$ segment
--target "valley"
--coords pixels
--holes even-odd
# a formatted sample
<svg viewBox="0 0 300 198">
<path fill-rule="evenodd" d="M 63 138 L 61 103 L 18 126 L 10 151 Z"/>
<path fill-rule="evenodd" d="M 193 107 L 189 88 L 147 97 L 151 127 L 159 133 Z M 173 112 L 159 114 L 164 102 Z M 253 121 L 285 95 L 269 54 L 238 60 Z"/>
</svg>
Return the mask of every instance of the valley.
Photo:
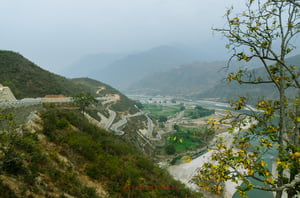
<svg viewBox="0 0 300 198">
<path fill-rule="evenodd" d="M 228 112 L 228 110 L 233 110 L 228 103 L 217 102 L 205 100 L 193 100 L 181 98 L 175 98 L 171 96 L 156 96 L 134 95 L 128 95 L 128 97 L 134 100 L 138 100 L 145 105 L 147 112 L 147 106 L 151 106 L 150 112 L 154 113 L 154 117 L 159 118 L 157 109 L 160 109 L 160 113 L 167 115 L 168 119 L 164 122 L 163 127 L 159 128 L 159 132 L 158 134 L 164 141 L 160 146 L 164 148 L 165 151 L 158 152 L 156 158 L 156 163 L 165 169 L 176 179 L 184 183 L 191 190 L 203 192 L 205 196 L 210 197 L 219 197 L 219 196 L 202 191 L 195 183 L 194 178 L 198 173 L 198 168 L 202 167 L 204 163 L 211 162 L 211 158 L 214 153 L 218 152 L 218 144 L 219 138 L 223 139 L 227 146 L 229 146 L 240 129 L 236 128 L 233 133 L 228 132 L 231 125 L 226 123 L 213 126 L 219 130 L 207 137 L 202 132 L 209 133 L 207 129 L 209 126 L 208 122 L 211 120 L 218 120 L 225 116 Z M 239 197 L 236 188 L 241 182 L 236 183 L 231 181 L 225 181 L 224 186 L 223 197 Z M 189 111 L 200 104 L 203 109 L 208 109 L 212 110 L 208 115 L 194 119 L 187 117 L 185 112 Z M 257 191 L 250 191 L 250 195 L 257 196 L 272 197 L 272 193 Z M 274 153 L 269 153 L 264 157 L 271 165 L 274 164 Z M 166 149 L 169 142 L 176 145 L 174 151 L 170 154 Z M 241 126 L 242 130 L 246 130 L 253 124 L 257 122 L 255 120 L 249 121 L 245 125 Z M 253 107 L 248 105 L 244 111 L 258 111 Z M 187 136 L 191 131 L 196 138 L 193 140 L 192 136 Z M 233 114 L 238 115 L 238 112 L 233 112 Z M 185 146 L 186 143 L 188 147 Z"/>
<path fill-rule="evenodd" d="M 224 107 L 226 110 L 227 104 L 205 101 L 193 101 L 182 98 L 178 99 L 173 97 L 133 95 L 128 95 L 129 98 L 135 101 L 139 101 L 145 108 L 139 109 L 135 106 L 136 110 L 131 113 L 120 113 L 113 110 L 113 104 L 118 103 L 121 97 L 117 94 L 102 94 L 107 87 L 101 86 L 94 92 L 100 97 L 94 97 L 100 102 L 97 106 L 88 109 L 83 113 L 89 122 L 101 128 L 108 130 L 113 134 L 122 137 L 130 135 L 124 130 L 130 119 L 141 116 L 145 116 L 145 128 L 141 128 L 136 131 L 138 137 L 138 143 L 141 147 L 143 152 L 151 156 L 154 161 L 165 169 L 170 169 L 176 164 L 178 165 L 184 163 L 186 159 L 190 158 L 192 160 L 196 159 L 199 155 L 203 155 L 207 150 L 213 135 L 205 136 L 207 121 L 210 117 L 224 114 Z M 8 100 L 0 102 L 0 108 L 4 111 L 8 109 L 20 109 L 26 106 L 33 106 L 27 113 L 27 125 L 32 131 L 35 125 L 29 125 L 32 121 L 32 113 L 39 111 L 44 108 L 43 106 L 52 104 L 61 108 L 71 108 L 72 98 L 61 95 L 47 95 L 42 98 L 29 98 L 18 100 L 12 97 Z M 200 103 L 202 107 L 210 109 L 210 114 L 198 117 L 200 118 L 191 117 L 187 112 L 191 113 Z M 176 149 L 169 154 L 166 148 L 171 145 Z M 13 97 L 13 92 L 9 94 Z M 101 108 L 97 110 L 99 104 Z M 178 173 L 181 171 L 175 171 Z"/>
<path fill-rule="evenodd" d="M 171 95 L 161 89 L 165 94 L 146 94 L 152 92 L 129 93 L 123 94 L 110 86 L 101 82 L 88 78 L 82 78 L 68 79 L 43 70 L 18 54 L 6 51 L 0 53 L 0 58 L 4 59 L 9 67 L 0 67 L 3 81 L 0 90 L 0 108 L 2 116 L 0 130 L 9 129 L 12 123 L 18 128 L 14 129 L 21 132 L 21 142 L 24 134 L 31 133 L 37 135 L 35 144 L 39 145 L 43 139 L 44 144 L 53 144 L 58 148 L 66 146 L 68 150 L 59 149 L 58 158 L 77 167 L 72 174 L 77 174 L 79 178 L 85 178 L 88 188 L 95 189 L 95 194 L 102 196 L 114 195 L 123 197 L 132 193 L 120 190 L 130 189 L 130 182 L 134 181 L 136 187 L 141 188 L 138 175 L 146 173 L 135 166 L 142 167 L 139 160 L 131 160 L 136 157 L 131 153 L 124 154 L 130 158 L 118 156 L 125 153 L 121 150 L 125 148 L 145 157 L 149 160 L 143 165 L 156 167 L 167 174 L 165 178 L 172 177 L 185 185 L 184 190 L 179 192 L 193 196 L 200 197 L 199 191 L 206 196 L 213 196 L 202 190 L 192 181 L 197 172 L 217 151 L 217 138 L 221 137 L 228 142 L 232 142 L 233 134 L 228 133 L 230 125 L 239 114 L 232 109 L 228 103 L 221 102 L 227 98 L 225 93 L 221 98 L 222 91 L 228 92 L 218 85 L 215 78 L 208 75 L 202 80 L 203 84 L 198 90 L 205 94 L 200 99 L 183 93 Z M 87 94 L 95 99 L 96 103 L 87 103 L 83 110 L 74 101 L 76 95 Z M 225 181 L 223 195 L 229 197 L 236 197 L 236 183 Z M 11 177 L 18 177 L 5 169 L 6 173 L 2 177 L 4 182 L 0 186 L 13 188 L 10 184 Z M 132 167 L 123 172 L 113 164 L 120 164 L 119 158 L 126 161 L 130 159 L 122 169 Z M 242 112 L 255 112 L 256 109 L 244 103 L 243 110 L 236 108 Z M 149 178 L 146 187 L 156 184 L 160 185 L 161 181 L 154 178 Z M 93 142 L 95 137 L 100 142 L 96 131 L 109 139 L 101 140 L 103 147 L 96 142 Z M 215 121 L 227 116 L 229 110 L 232 117 L 228 123 Z M 26 166 L 28 159 L 20 157 L 20 161 L 26 169 L 27 173 L 33 171 Z M 273 164 L 274 160 L 271 155 L 265 155 L 269 163 Z M 82 164 L 75 161 L 83 156 L 87 160 Z M 13 148 L 17 154 L 22 152 L 16 144 Z M 186 67 L 174 68 L 181 74 Z M 65 195 L 76 194 L 76 190 L 72 189 Z M 28 181 L 23 179 L 22 185 L 26 186 Z M 250 128 L 247 124 L 239 130 Z M 214 81 L 211 86 L 206 86 L 211 82 L 206 79 Z M 80 156 L 72 157 L 74 151 Z M 239 92 L 237 88 L 232 88 L 231 91 Z M 22 67 L 21 73 L 14 72 Z M 106 186 L 105 183 L 112 183 L 111 187 Z M 204 86 L 209 92 L 201 90 Z M 145 192 L 136 192 L 137 196 Z M 4 145 L 6 140 L 0 138 Z M 166 81 L 161 83 L 170 86 Z M 85 129 L 92 137 L 87 136 Z M 34 175 L 33 181 L 39 176 Z M 189 73 L 199 69 L 196 63 L 196 69 Z M 37 192 L 44 193 L 45 189 Z M 1 157 L 10 157 L 5 154 Z M 15 191 L 20 194 L 22 190 Z M 42 174 L 54 174 L 47 172 Z M 235 94 L 228 93 L 233 97 Z M 41 176 L 42 180 L 47 179 Z M 214 123 L 212 128 L 210 123 Z M 82 187 L 83 192 L 86 187 Z"/>
<path fill-rule="evenodd" d="M 210 142 L 215 135 L 207 130 L 208 124 L 207 125 L 208 120 L 221 118 L 226 112 L 226 110 L 230 109 L 226 103 L 207 101 L 202 100 L 198 101 L 187 100 L 182 98 L 178 99 L 170 96 L 158 96 L 132 95 L 128 95 L 129 98 L 140 101 L 145 106 L 142 110 L 149 114 L 149 116 L 154 118 L 156 125 L 154 125 L 154 137 L 150 138 L 157 147 L 156 154 L 156 159 L 167 159 L 163 164 L 173 164 L 180 162 L 180 158 L 184 158 L 187 156 L 191 156 L 195 158 L 205 152 L 210 144 Z M 189 112 L 195 112 L 200 106 L 201 112 L 208 112 L 196 117 L 190 117 Z M 225 124 L 218 124 L 218 133 L 226 132 L 229 126 Z M 173 147 L 174 151 L 168 153 L 168 145 Z"/>
<path fill-rule="evenodd" d="M 300 0 L 293 0 L 165 1 L 160 0 L 82 1 L 46 1 L 29 0 L 23 1 L 0 1 L 1 12 L 0 87 L 0 198 L 243 198 L 300 198 L 300 43 Z"/>
</svg>

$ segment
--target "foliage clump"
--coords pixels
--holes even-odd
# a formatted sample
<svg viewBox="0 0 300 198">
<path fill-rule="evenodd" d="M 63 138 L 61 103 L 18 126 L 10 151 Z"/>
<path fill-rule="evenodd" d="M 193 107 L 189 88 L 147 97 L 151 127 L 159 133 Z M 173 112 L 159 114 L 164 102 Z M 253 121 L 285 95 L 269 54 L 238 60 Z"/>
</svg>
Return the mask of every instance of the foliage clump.
<svg viewBox="0 0 300 198">
<path fill-rule="evenodd" d="M 229 180 L 237 183 L 241 181 L 244 185 L 238 185 L 237 189 L 240 195 L 247 196 L 246 192 L 252 189 L 257 189 L 265 191 L 272 191 L 276 193 L 276 198 L 281 198 L 284 192 L 290 198 L 300 193 L 300 133 L 299 129 L 300 117 L 300 100 L 299 96 L 300 90 L 299 65 L 288 64 L 287 57 L 296 47 L 292 43 L 299 32 L 300 16 L 300 5 L 298 1 L 284 0 L 247 0 L 245 10 L 241 13 L 234 13 L 233 7 L 226 11 L 227 27 L 215 30 L 222 33 L 228 40 L 227 48 L 232 50 L 232 56 L 230 60 L 237 60 L 241 66 L 239 70 L 228 74 L 228 83 L 235 82 L 242 84 L 271 84 L 275 89 L 279 97 L 267 101 L 261 97 L 253 109 L 248 106 L 248 96 L 241 96 L 237 101 L 231 102 L 231 107 L 237 111 L 248 109 L 248 112 L 241 112 L 237 117 L 229 111 L 221 120 L 209 120 L 209 124 L 216 129 L 217 123 L 226 123 L 232 125 L 229 129 L 233 137 L 233 141 L 226 142 L 221 138 L 216 145 L 212 157 L 212 162 L 204 164 L 196 178 L 196 182 L 206 189 L 221 194 L 223 189 L 222 184 Z M 248 63 L 254 60 L 259 61 L 265 71 L 264 75 L 258 75 L 248 70 Z M 274 160 L 266 159 L 267 155 L 275 156 Z M 259 182 L 258 186 L 254 181 Z M 290 90 L 293 94 L 289 95 Z"/>
<path fill-rule="evenodd" d="M 79 112 L 69 111 L 63 111 L 56 109 L 49 109 L 43 113 L 43 119 L 45 124 L 45 128 L 44 132 L 53 143 L 61 145 L 64 149 L 61 153 L 65 156 L 73 155 L 72 159 L 73 163 L 77 162 L 79 167 L 84 170 L 84 173 L 94 180 L 105 184 L 105 188 L 112 197 L 126 197 L 130 196 L 139 197 L 143 197 L 147 196 L 152 197 L 199 197 L 200 195 L 192 193 L 184 187 L 184 185 L 172 179 L 171 176 L 152 163 L 149 159 L 143 156 L 136 150 L 121 139 L 115 137 L 104 130 L 92 125 L 86 120 L 80 119 Z M 179 189 L 167 190 L 163 190 L 159 189 L 153 190 L 146 189 L 146 187 L 161 186 L 177 186 Z M 58 119 L 64 119 L 69 123 L 67 128 L 62 129 L 57 128 Z"/>
<path fill-rule="evenodd" d="M 190 110 L 186 110 L 185 115 L 186 117 L 190 117 L 192 119 L 196 119 L 202 117 L 208 116 L 215 113 L 215 110 L 211 109 L 207 109 L 197 105 L 194 109 Z"/>
</svg>

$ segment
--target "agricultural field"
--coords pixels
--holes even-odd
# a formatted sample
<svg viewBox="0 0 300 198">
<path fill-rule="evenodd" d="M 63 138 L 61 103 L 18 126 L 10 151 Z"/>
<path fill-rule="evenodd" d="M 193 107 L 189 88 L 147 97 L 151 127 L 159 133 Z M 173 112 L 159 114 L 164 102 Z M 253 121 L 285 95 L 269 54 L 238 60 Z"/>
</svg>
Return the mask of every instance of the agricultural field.
<svg viewBox="0 0 300 198">
<path fill-rule="evenodd" d="M 187 109 L 184 114 L 184 118 L 185 117 L 192 119 L 196 119 L 202 117 L 208 116 L 215 113 L 215 110 L 204 108 L 200 106 L 196 106 L 195 108 L 191 109 Z"/>
<path fill-rule="evenodd" d="M 185 109 L 183 105 L 171 105 L 165 106 L 161 105 L 147 104 L 143 104 L 143 111 L 148 112 L 155 118 L 158 119 L 162 116 L 166 117 L 175 115 L 177 113 Z"/>
<path fill-rule="evenodd" d="M 206 145 L 206 143 L 210 138 L 211 135 L 207 133 L 206 128 L 191 128 L 175 125 L 178 126 L 177 130 L 168 137 L 167 138 L 166 150 L 167 154 L 171 154 L 183 152 L 183 151 L 194 150 L 202 147 Z"/>
</svg>

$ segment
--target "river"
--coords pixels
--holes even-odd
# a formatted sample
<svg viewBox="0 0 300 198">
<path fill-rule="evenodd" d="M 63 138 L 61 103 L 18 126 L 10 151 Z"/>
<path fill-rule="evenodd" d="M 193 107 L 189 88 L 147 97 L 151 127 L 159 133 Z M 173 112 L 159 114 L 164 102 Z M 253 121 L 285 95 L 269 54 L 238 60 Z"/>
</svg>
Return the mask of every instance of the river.
<svg viewBox="0 0 300 198">
<path fill-rule="evenodd" d="M 197 168 L 202 166 L 206 162 L 209 160 L 212 153 L 212 150 L 200 156 L 188 163 L 172 166 L 168 168 L 169 172 L 177 179 L 178 179 L 184 183 L 192 189 L 197 189 L 197 186 L 189 182 L 189 181 L 196 173 Z M 215 109 L 232 110 L 229 105 L 229 104 L 217 102 L 207 101 L 202 100 L 200 101 L 181 101 L 185 103 L 195 104 Z M 235 198 L 241 198 L 236 191 L 235 188 L 237 185 L 231 182 L 227 182 L 225 185 L 225 197 L 230 198 L 230 197 Z M 272 198 L 274 197 L 272 192 L 268 192 L 260 190 L 251 190 L 246 194 L 251 198 L 255 198 L 259 197 L 268 198 Z M 276 157 L 276 148 L 264 154 L 264 159 L 268 164 L 270 170 L 272 170 L 272 165 Z M 232 138 L 232 134 L 226 132 L 219 135 L 223 136 L 225 139 L 229 140 Z M 252 182 L 256 185 L 262 185 L 255 181 L 254 181 Z M 255 141 L 251 144 L 257 144 Z"/>
</svg>

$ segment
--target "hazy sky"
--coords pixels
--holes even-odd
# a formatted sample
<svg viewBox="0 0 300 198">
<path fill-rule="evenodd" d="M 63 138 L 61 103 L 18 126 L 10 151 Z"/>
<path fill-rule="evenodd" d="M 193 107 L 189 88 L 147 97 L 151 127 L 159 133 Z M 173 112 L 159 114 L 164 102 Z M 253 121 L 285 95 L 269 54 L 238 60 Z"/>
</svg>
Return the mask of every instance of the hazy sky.
<svg viewBox="0 0 300 198">
<path fill-rule="evenodd" d="M 165 44 L 178 44 L 199 46 L 212 40 L 216 41 L 221 35 L 213 36 L 211 29 L 212 26 L 219 27 L 225 23 L 223 17 L 226 9 L 232 5 L 239 6 L 244 1 L 238 0 L 0 0 L 0 24 L 1 30 L 0 35 L 0 49 L 11 50 L 18 52 L 44 68 L 53 72 L 59 72 L 62 67 L 66 66 L 77 59 L 86 54 L 92 54 L 104 52 L 124 52 L 144 50 L 157 46 Z M 207 50 L 213 50 L 212 47 Z"/>
</svg>

